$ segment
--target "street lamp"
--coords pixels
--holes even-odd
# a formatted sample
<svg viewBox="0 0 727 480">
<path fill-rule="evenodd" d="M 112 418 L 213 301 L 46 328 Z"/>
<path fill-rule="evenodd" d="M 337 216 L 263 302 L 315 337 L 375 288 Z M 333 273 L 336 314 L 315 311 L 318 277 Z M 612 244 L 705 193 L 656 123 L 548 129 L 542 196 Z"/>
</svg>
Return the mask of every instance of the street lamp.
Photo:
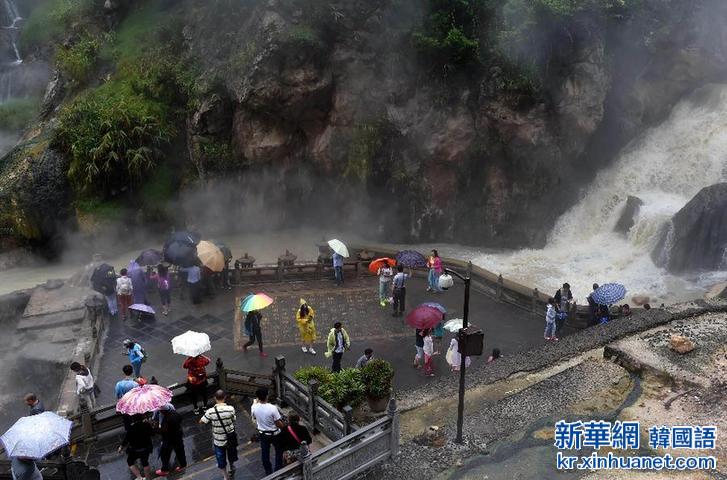
<svg viewBox="0 0 727 480">
<path fill-rule="evenodd" d="M 464 333 L 468 327 L 469 299 L 470 299 L 470 275 L 464 276 L 457 272 L 448 268 L 444 268 L 444 274 L 439 277 L 438 284 L 440 288 L 446 290 L 452 287 L 454 283 L 452 275 L 456 276 L 463 281 L 465 286 L 464 295 L 463 320 L 463 326 L 458 335 L 458 346 L 461 358 L 460 371 L 458 408 L 456 443 L 463 443 L 463 418 L 464 412 L 465 380 L 466 366 L 465 337 Z"/>
</svg>

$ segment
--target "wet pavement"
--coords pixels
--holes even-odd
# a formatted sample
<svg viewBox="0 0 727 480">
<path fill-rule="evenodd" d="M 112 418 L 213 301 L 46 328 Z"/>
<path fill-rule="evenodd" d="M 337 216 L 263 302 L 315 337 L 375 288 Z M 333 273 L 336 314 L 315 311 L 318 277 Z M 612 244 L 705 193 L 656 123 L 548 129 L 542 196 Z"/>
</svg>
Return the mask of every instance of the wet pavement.
<svg viewBox="0 0 727 480">
<path fill-rule="evenodd" d="M 390 307 L 383 308 L 378 304 L 377 279 L 371 276 L 347 279 L 345 286 L 339 288 L 330 280 L 266 284 L 216 291 L 214 298 L 206 297 L 201 305 L 191 305 L 185 292 L 179 289 L 172 294 L 172 312 L 167 316 L 158 314 L 155 319 L 110 321 L 96 382 L 101 386 L 100 405 L 115 402 L 113 391 L 115 382 L 121 378 L 121 367 L 128 362 L 121 344 L 125 338 L 132 338 L 143 345 L 149 357 L 141 373 L 148 378 L 155 377 L 162 385 L 185 381 L 185 372 L 181 367 L 184 357 L 172 353 L 170 338 L 189 330 L 209 333 L 213 349 L 208 355 L 212 358 L 222 358 L 226 367 L 252 372 L 271 372 L 277 355 L 285 355 L 288 370 L 292 372 L 304 365 L 330 366 L 330 360 L 323 356 L 326 335 L 334 322 L 341 321 L 351 337 L 352 347 L 343 357 L 343 367 L 352 367 L 365 348 L 372 347 L 375 356 L 389 361 L 395 366 L 395 390 L 401 392 L 434 381 L 411 367 L 414 351 L 414 332 L 399 318 L 392 318 Z M 485 331 L 485 353 L 496 347 L 506 356 L 511 352 L 525 350 L 542 343 L 543 319 L 512 306 L 499 303 L 474 289 L 471 296 L 470 321 Z M 247 339 L 241 336 L 239 321 L 235 323 L 235 298 L 246 295 L 250 291 L 263 291 L 275 298 L 275 303 L 263 311 L 262 330 L 267 358 L 259 357 L 256 348 L 243 352 L 240 344 Z M 124 457 L 115 452 L 120 439 L 113 436 L 94 443 L 88 457 L 90 463 L 98 465 L 104 479 L 130 479 Z M 447 318 L 462 317 L 463 292 L 461 285 L 439 294 L 426 293 L 426 280 L 415 276 L 408 285 L 407 304 L 409 308 L 425 301 L 437 301 L 448 309 Z M 300 348 L 294 313 L 302 297 L 315 309 L 319 339 L 316 344 L 317 355 L 304 354 Z M 211 436 L 208 427 L 194 425 L 195 419 L 190 415 L 185 420 L 189 464 L 208 459 L 212 454 Z M 241 463 L 236 478 L 258 478 L 262 476 L 255 444 L 246 446 L 241 443 Z M 189 469 L 183 478 L 221 478 L 211 460 Z M 451 375 L 443 354 L 435 358 L 436 375 Z M 252 433 L 250 418 L 244 414 L 237 417 L 241 432 Z M 148 299 L 154 308 L 161 310 L 157 292 L 149 292 Z M 488 368 L 484 364 L 486 356 L 473 362 L 473 369 Z M 446 333 L 443 349 L 447 347 L 452 334 Z M 152 455 L 152 466 L 159 467 L 159 459 Z"/>
</svg>

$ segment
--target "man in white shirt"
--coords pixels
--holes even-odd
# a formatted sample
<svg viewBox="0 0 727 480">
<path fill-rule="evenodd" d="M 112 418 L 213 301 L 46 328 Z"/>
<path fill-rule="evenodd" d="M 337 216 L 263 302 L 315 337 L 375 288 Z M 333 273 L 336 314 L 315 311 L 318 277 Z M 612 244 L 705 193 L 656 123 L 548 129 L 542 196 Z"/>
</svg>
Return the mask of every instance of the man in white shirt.
<svg viewBox="0 0 727 480">
<path fill-rule="evenodd" d="M 264 388 L 259 388 L 256 392 L 256 397 L 251 408 L 251 416 L 256 422 L 260 440 L 262 461 L 266 476 L 282 468 L 283 458 L 283 448 L 279 441 L 281 430 L 285 425 L 277 406 L 268 403 L 268 389 Z M 275 466 L 274 471 L 271 464 L 270 457 L 270 450 L 271 444 L 275 449 Z"/>
<path fill-rule="evenodd" d="M 226 404 L 226 393 L 222 390 L 218 390 L 215 394 L 216 405 L 205 412 L 199 423 L 204 424 L 211 423 L 212 426 L 214 450 L 218 468 L 222 471 L 225 480 L 230 480 L 230 475 L 226 469 L 229 460 L 230 472 L 234 472 L 235 468 L 234 463 L 238 460 L 237 445 L 230 444 L 228 436 L 235 433 L 235 428 L 236 416 L 234 407 Z"/>
</svg>

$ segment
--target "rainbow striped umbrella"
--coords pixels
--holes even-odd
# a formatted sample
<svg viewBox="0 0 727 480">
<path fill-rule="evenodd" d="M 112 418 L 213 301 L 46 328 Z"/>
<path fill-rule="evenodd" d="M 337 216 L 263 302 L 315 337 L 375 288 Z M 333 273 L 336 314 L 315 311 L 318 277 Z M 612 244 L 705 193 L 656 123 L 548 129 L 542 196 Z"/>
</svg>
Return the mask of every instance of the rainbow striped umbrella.
<svg viewBox="0 0 727 480">
<path fill-rule="evenodd" d="M 273 298 L 263 293 L 258 293 L 249 295 L 241 301 L 240 308 L 242 312 L 247 312 L 255 310 L 259 310 L 265 308 L 270 305 L 274 302 Z"/>
<path fill-rule="evenodd" d="M 127 392 L 122 398 L 118 400 L 116 407 L 117 412 L 128 415 L 141 414 L 153 411 L 170 402 L 173 396 L 172 390 L 158 385 L 150 384 L 146 384 L 134 388 Z"/>
</svg>

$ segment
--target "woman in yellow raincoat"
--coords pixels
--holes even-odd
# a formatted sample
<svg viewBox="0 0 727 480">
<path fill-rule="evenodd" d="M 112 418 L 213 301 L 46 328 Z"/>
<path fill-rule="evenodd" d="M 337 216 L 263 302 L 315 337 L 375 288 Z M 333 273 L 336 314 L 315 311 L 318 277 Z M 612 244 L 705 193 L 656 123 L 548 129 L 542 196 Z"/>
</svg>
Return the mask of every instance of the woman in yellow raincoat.
<svg viewBox="0 0 727 480">
<path fill-rule="evenodd" d="M 314 319 L 315 312 L 313 308 L 309 306 L 305 300 L 300 299 L 300 307 L 296 313 L 296 319 L 300 332 L 302 344 L 302 352 L 307 353 L 316 354 L 313 345 L 317 337 L 317 334 Z"/>
</svg>

